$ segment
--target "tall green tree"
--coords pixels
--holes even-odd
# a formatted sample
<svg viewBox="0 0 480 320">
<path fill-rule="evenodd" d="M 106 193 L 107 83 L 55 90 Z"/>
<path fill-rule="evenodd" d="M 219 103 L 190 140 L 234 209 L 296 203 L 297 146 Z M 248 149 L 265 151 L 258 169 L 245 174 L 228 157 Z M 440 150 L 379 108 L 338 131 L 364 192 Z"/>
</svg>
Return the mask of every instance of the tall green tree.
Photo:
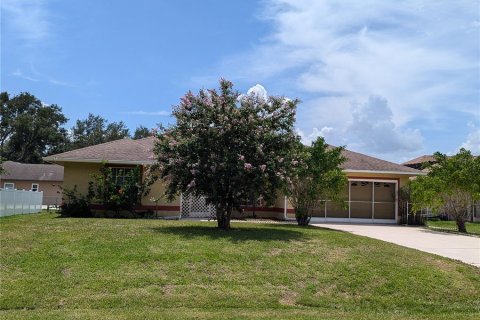
<svg viewBox="0 0 480 320">
<path fill-rule="evenodd" d="M 142 125 L 140 125 L 140 126 L 136 128 L 133 137 L 134 140 L 145 138 L 153 135 L 151 130 L 150 130 L 146 127 Z"/>
<path fill-rule="evenodd" d="M 89 113 L 88 118 L 81 120 L 77 120 L 75 125 L 71 131 L 71 149 L 76 149 L 111 141 L 129 137 L 129 131 L 124 122 L 123 121 L 117 122 L 113 122 L 108 124 L 107 120 L 100 116 Z"/>
<path fill-rule="evenodd" d="M 329 200 L 342 203 L 346 200 L 342 198 L 343 191 L 347 185 L 347 178 L 340 166 L 347 159 L 342 155 L 343 147 L 329 147 L 321 136 L 309 146 L 304 145 L 299 142 L 296 147 L 296 161 L 292 162 L 293 167 L 293 171 L 291 175 L 287 180 L 285 187 L 289 200 L 295 210 L 296 219 L 299 225 L 308 225 L 312 216 L 312 210 L 319 205 L 322 200 Z"/>
<path fill-rule="evenodd" d="M 61 108 L 55 104 L 49 105 L 44 105 L 40 100 L 30 93 L 22 93 L 11 98 L 8 93 L 4 92 L 0 94 L 0 156 L 8 160 L 29 163 L 42 163 L 42 157 L 52 153 L 62 152 L 68 142 L 66 130 L 62 126 L 66 123 L 67 119 L 62 112 Z"/>
<path fill-rule="evenodd" d="M 449 157 L 444 154 L 438 152 L 434 154 L 435 162 L 431 164 L 427 165 L 427 175 L 418 177 L 410 183 L 411 195 L 414 210 L 420 210 L 427 207 L 444 212 L 455 219 L 459 232 L 467 232 L 465 223 L 469 218 L 472 212 L 474 201 L 480 200 L 480 157 L 474 157 L 471 152 L 462 148 L 456 155 Z"/>
<path fill-rule="evenodd" d="M 233 90 L 233 84 L 226 80 L 220 80 L 220 89 L 202 90 L 195 95 L 190 92 L 183 97 L 180 104 L 174 108 L 173 114 L 176 119 L 176 124 L 168 128 L 160 128 L 154 150 L 157 162 L 150 174 L 154 174 L 158 169 L 159 177 L 167 183 L 166 194 L 170 200 L 180 193 L 192 194 L 196 196 L 206 196 L 206 202 L 215 206 L 218 228 L 229 230 L 232 212 L 236 209 L 240 210 L 240 205 L 248 200 L 252 190 L 269 204 L 276 199 L 276 195 L 289 173 L 291 166 L 291 152 L 297 137 L 294 131 L 295 112 L 298 101 L 293 101 L 279 97 L 265 97 L 254 94 L 243 96 Z"/>
</svg>

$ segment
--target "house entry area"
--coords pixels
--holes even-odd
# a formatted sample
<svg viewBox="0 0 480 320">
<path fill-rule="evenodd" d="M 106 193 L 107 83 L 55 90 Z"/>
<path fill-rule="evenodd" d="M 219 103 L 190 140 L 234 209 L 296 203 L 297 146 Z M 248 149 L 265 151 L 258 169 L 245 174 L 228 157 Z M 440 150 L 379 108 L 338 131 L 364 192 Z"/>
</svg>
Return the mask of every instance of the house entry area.
<svg viewBox="0 0 480 320">
<path fill-rule="evenodd" d="M 344 192 L 344 197 L 348 200 L 343 207 L 331 201 L 326 201 L 313 211 L 312 218 L 312 222 L 343 222 L 366 223 L 396 223 L 398 212 L 398 180 L 358 179 L 349 179 L 348 186 Z"/>
</svg>

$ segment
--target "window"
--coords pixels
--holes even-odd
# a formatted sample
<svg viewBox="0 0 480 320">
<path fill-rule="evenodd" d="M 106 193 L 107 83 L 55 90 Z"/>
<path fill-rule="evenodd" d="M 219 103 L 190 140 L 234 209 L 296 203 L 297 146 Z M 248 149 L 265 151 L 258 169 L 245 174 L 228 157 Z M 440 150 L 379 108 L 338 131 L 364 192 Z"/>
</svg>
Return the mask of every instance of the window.
<svg viewBox="0 0 480 320">
<path fill-rule="evenodd" d="M 39 187 L 39 184 L 34 183 L 33 185 L 32 183 L 31 191 L 36 191 L 34 192 L 38 191 Z"/>
<path fill-rule="evenodd" d="M 114 168 L 111 168 L 112 176 L 114 183 L 118 186 L 123 186 L 125 183 L 127 179 L 132 173 L 132 168 L 131 168 L 112 167 Z"/>
<path fill-rule="evenodd" d="M 4 183 L 4 189 L 15 189 L 14 183 Z"/>
</svg>

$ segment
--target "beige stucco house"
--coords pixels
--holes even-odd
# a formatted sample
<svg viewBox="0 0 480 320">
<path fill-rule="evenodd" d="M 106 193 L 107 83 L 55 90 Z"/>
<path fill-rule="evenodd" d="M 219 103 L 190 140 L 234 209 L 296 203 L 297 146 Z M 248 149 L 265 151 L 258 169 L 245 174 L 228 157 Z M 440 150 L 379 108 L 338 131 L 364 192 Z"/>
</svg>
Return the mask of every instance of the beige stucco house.
<svg viewBox="0 0 480 320">
<path fill-rule="evenodd" d="M 0 188 L 8 189 L 29 190 L 43 192 L 43 205 L 61 205 L 61 189 L 64 177 L 64 169 L 62 166 L 54 164 L 27 164 L 10 161 L 3 162 L 3 168 L 5 169 L 5 173 L 0 176 Z"/>
<path fill-rule="evenodd" d="M 347 210 L 328 201 L 320 205 L 315 211 L 313 221 L 355 222 L 376 223 L 397 223 L 399 219 L 399 189 L 408 182 L 410 177 L 422 174 L 421 171 L 401 165 L 347 150 L 343 152 L 347 160 L 342 167 L 348 178 L 349 182 L 344 192 L 347 200 Z M 91 174 L 98 172 L 104 162 L 116 170 L 117 176 L 135 166 L 145 166 L 153 163 L 154 157 L 152 150 L 155 138 L 150 137 L 138 140 L 123 139 L 67 152 L 46 157 L 45 161 L 58 164 L 64 166 L 64 187 L 71 189 L 76 185 L 79 192 L 86 194 Z M 142 198 L 138 210 L 157 210 L 161 216 L 170 217 L 208 217 L 213 213 L 212 208 L 206 205 L 204 199 L 180 195 L 174 202 L 168 202 L 163 198 L 164 186 L 161 182 L 156 182 L 151 188 L 149 195 Z M 285 196 L 280 194 L 275 204 L 269 207 L 261 206 L 245 206 L 242 216 L 251 216 L 254 212 L 257 217 L 267 217 L 281 219 L 294 218 L 294 210 L 289 204 Z M 161 198 L 158 202 L 154 202 L 152 198 Z"/>
</svg>

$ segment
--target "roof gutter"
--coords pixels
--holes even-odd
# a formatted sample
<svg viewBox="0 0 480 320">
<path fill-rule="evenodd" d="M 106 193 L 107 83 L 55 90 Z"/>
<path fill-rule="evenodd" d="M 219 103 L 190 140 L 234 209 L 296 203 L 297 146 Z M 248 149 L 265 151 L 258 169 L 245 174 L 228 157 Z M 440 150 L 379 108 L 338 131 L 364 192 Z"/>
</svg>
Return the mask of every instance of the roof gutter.
<svg viewBox="0 0 480 320">
<path fill-rule="evenodd" d="M 386 171 L 366 170 L 362 170 L 348 169 L 344 169 L 343 172 L 350 173 L 363 173 L 382 174 L 390 174 L 407 175 L 411 175 L 409 176 L 415 175 L 417 176 L 422 175 L 426 175 L 427 173 L 421 171 L 415 172 L 410 172 L 404 171 L 406 172 L 398 171 Z"/>
<path fill-rule="evenodd" d="M 47 157 L 43 159 L 43 160 L 47 162 L 54 163 L 63 162 L 84 163 L 103 163 L 105 162 L 111 164 L 126 164 L 143 165 L 152 164 L 155 162 L 151 161 L 140 161 L 122 160 L 118 160 L 96 159 L 85 159 L 63 158 L 53 158 Z"/>
</svg>

